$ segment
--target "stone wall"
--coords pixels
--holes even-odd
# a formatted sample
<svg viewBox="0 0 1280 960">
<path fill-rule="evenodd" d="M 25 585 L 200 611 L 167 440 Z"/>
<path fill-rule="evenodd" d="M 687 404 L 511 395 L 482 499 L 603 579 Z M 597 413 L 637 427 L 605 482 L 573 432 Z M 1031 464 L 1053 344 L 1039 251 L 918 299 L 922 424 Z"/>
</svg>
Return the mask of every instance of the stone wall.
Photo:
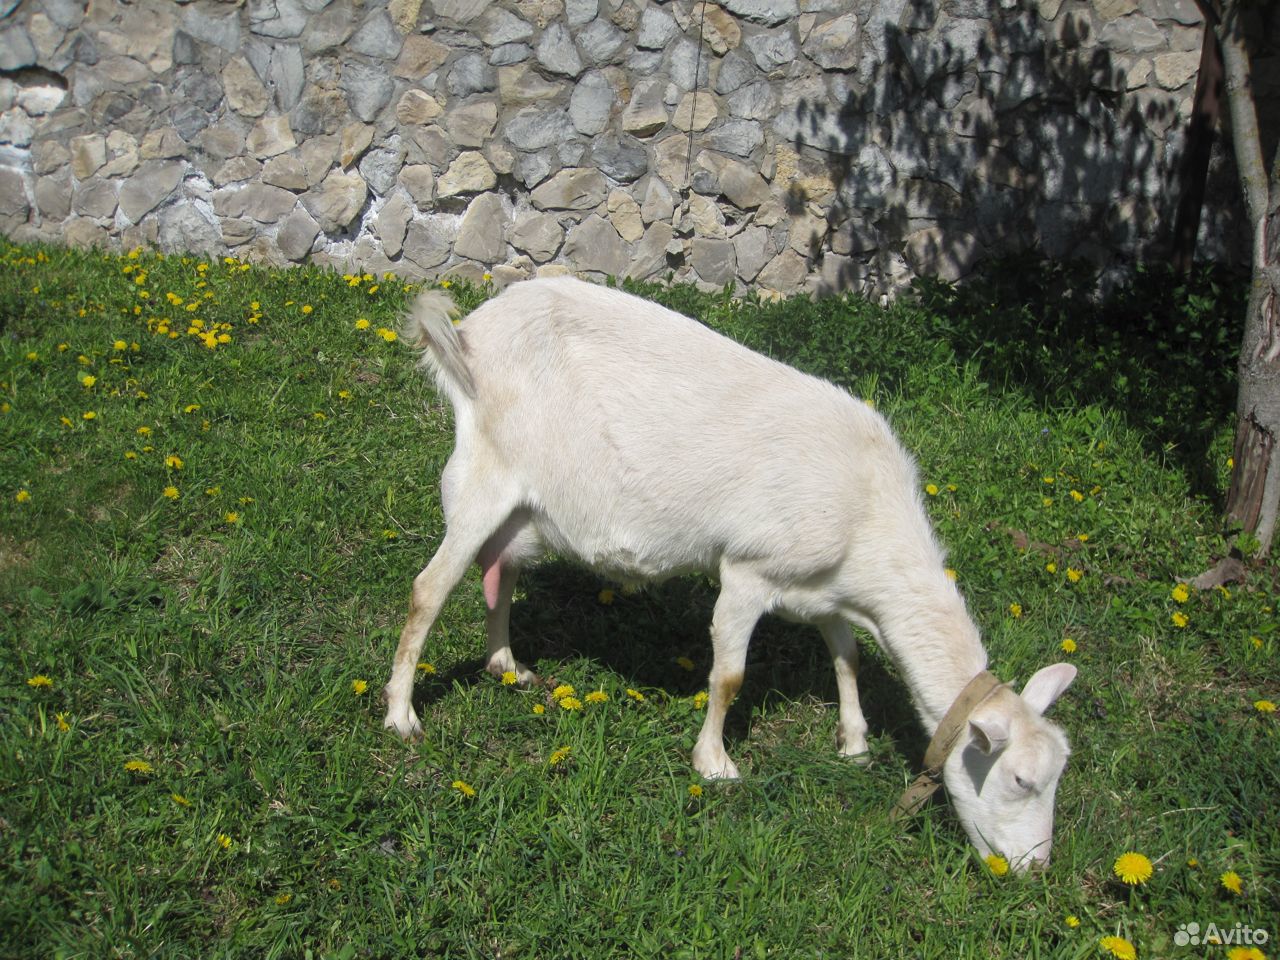
<svg viewBox="0 0 1280 960">
<path fill-rule="evenodd" d="M 822 288 L 892 289 L 917 272 L 959 277 L 981 257 L 1031 247 L 1053 257 L 1135 258 L 1147 251 L 1167 210 L 1198 64 L 1201 35 L 1195 0 L 452 0 L 0 0 L 0 230 L 16 239 L 193 250 L 279 264 L 313 262 L 416 277 L 493 274 L 499 281 L 556 270 L 755 286 L 781 291 Z M 1223 216 L 1210 215 L 1203 231 L 1210 248 L 1228 231 Z"/>
</svg>

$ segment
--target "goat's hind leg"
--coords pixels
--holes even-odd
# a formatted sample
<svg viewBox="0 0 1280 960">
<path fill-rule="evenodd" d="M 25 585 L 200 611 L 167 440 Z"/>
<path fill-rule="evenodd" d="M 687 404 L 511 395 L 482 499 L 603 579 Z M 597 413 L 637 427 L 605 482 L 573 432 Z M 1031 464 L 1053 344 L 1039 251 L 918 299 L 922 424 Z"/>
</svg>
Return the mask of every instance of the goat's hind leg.
<svg viewBox="0 0 1280 960">
<path fill-rule="evenodd" d="M 486 670 L 500 680 L 512 673 L 520 685 L 527 686 L 537 683 L 538 678 L 534 673 L 516 660 L 511 649 L 509 629 L 511 604 L 520 563 L 542 552 L 541 542 L 526 513 L 522 511 L 510 517 L 482 548 L 477 559 L 481 569 L 486 607 L 487 659 Z"/>
<path fill-rule="evenodd" d="M 394 730 L 404 739 L 420 737 L 423 730 L 410 701 L 418 659 L 427 635 L 446 599 L 485 544 L 510 516 L 515 506 L 513 500 L 493 484 L 457 485 L 456 501 L 448 505 L 446 535 L 427 567 L 418 574 L 413 583 L 409 613 L 394 657 L 391 676 L 384 693 L 387 709 L 383 727 Z"/>
<path fill-rule="evenodd" d="M 863 764 L 869 761 L 868 745 L 866 740 L 867 724 L 861 710 L 856 677 L 859 659 L 857 641 L 848 623 L 841 619 L 821 621 L 818 626 L 827 644 L 834 666 L 839 697 L 839 718 L 837 734 L 839 753 Z"/>
</svg>

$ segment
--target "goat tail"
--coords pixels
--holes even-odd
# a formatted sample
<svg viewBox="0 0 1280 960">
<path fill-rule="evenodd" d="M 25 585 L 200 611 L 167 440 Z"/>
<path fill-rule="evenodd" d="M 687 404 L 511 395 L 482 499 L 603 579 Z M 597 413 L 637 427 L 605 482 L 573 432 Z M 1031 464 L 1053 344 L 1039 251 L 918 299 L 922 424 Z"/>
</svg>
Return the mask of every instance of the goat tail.
<svg viewBox="0 0 1280 960">
<path fill-rule="evenodd" d="M 422 364 L 431 370 L 439 386 L 453 397 L 459 392 L 469 398 L 476 396 L 475 384 L 465 359 L 462 339 L 453 322 L 457 307 L 449 294 L 441 290 L 426 290 L 419 295 L 405 317 L 401 335 L 409 346 L 423 351 Z"/>
</svg>

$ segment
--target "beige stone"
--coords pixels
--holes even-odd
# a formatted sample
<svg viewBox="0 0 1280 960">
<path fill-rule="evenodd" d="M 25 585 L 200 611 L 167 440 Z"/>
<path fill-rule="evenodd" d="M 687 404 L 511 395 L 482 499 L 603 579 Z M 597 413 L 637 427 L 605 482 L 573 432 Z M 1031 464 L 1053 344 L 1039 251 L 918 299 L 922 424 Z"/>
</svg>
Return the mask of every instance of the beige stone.
<svg viewBox="0 0 1280 960">
<path fill-rule="evenodd" d="M 253 156 L 263 159 L 289 151 L 297 145 L 287 116 L 270 116 L 261 118 L 247 136 L 245 142 L 245 149 Z"/>
<path fill-rule="evenodd" d="M 436 99 L 424 91 L 416 89 L 411 89 L 402 96 L 396 107 L 396 117 L 398 122 L 407 126 L 423 124 L 443 114 L 443 108 Z"/>
<path fill-rule="evenodd" d="M 497 184 L 496 175 L 481 153 L 474 151 L 467 151 L 460 154 L 437 181 L 437 197 L 443 198 L 465 193 L 473 193 L 491 189 Z"/>
<path fill-rule="evenodd" d="M 422 0 L 390 0 L 388 10 L 393 23 L 400 32 L 407 35 L 415 30 L 421 9 Z"/>
<path fill-rule="evenodd" d="M 101 134 L 88 134 L 72 138 L 70 144 L 72 174 L 79 180 L 88 179 L 106 163 L 106 140 Z"/>
<path fill-rule="evenodd" d="M 639 203 L 624 190 L 616 189 L 609 194 L 608 205 L 609 219 L 623 240 L 630 242 L 636 242 L 644 236 L 644 226 Z"/>
<path fill-rule="evenodd" d="M 270 95 L 247 60 L 241 56 L 235 56 L 230 59 L 222 72 L 223 87 L 230 108 L 244 116 L 254 118 L 261 117 L 266 111 L 270 103 Z"/>
<path fill-rule="evenodd" d="M 394 76 L 416 81 L 435 71 L 446 61 L 450 52 L 450 48 L 424 35 L 407 36 L 393 71 Z"/>
<path fill-rule="evenodd" d="M 718 99 L 714 94 L 704 90 L 689 93 L 684 96 L 675 110 L 671 120 L 672 125 L 678 129 L 687 132 L 691 130 L 698 132 L 707 129 L 719 114 Z"/>
</svg>

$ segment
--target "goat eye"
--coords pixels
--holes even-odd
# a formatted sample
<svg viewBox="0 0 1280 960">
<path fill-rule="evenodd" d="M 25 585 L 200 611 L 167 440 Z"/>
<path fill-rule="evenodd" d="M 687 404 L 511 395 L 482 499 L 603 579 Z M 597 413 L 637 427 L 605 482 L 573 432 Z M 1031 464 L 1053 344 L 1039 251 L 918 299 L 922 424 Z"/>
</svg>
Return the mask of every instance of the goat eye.
<svg viewBox="0 0 1280 960">
<path fill-rule="evenodd" d="M 1032 790 L 1032 786 L 1031 782 L 1017 775 L 1015 775 L 1014 779 L 1017 786 L 1021 789 L 1029 792 Z"/>
</svg>

